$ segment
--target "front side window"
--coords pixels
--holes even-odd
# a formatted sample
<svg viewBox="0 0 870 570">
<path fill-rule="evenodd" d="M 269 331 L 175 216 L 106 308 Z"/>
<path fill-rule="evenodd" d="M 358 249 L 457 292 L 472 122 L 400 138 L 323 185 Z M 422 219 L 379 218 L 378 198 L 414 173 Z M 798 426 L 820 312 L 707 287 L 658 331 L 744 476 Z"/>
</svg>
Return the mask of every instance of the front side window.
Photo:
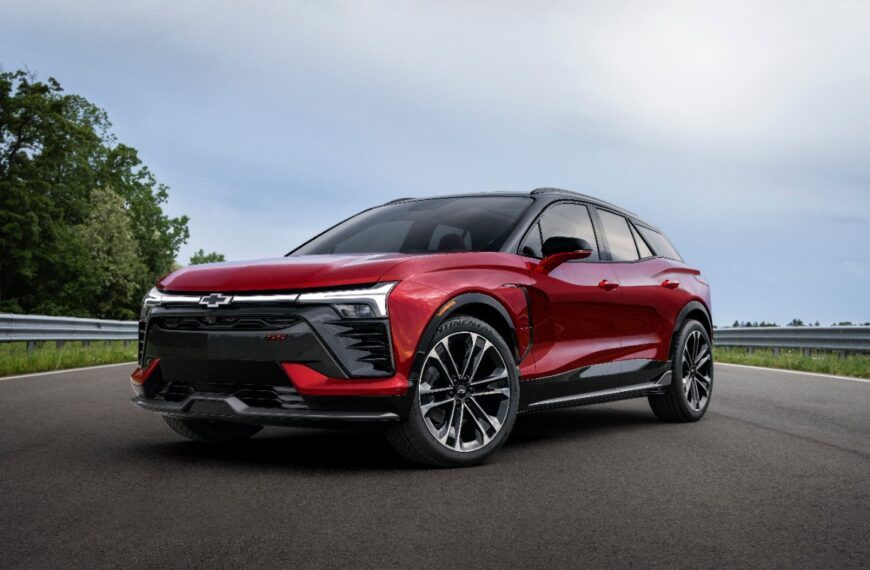
<svg viewBox="0 0 870 570">
<path fill-rule="evenodd" d="M 531 198 L 499 196 L 476 196 L 417 200 L 393 203 L 366 211 L 343 222 L 291 252 L 292 256 L 343 253 L 422 253 L 468 251 L 498 251 L 522 215 L 532 202 Z"/>
<path fill-rule="evenodd" d="M 599 210 L 599 216 L 602 223 L 612 259 L 614 261 L 634 261 L 639 259 L 638 251 L 627 219 L 625 217 L 603 210 Z"/>
<path fill-rule="evenodd" d="M 600 260 L 596 237 L 588 209 L 585 205 L 570 203 L 561 203 L 550 207 L 542 214 L 529 230 L 520 247 L 520 254 L 530 257 L 541 258 L 542 245 L 549 237 L 570 237 L 584 239 L 593 247 L 593 254 L 585 260 Z"/>
</svg>

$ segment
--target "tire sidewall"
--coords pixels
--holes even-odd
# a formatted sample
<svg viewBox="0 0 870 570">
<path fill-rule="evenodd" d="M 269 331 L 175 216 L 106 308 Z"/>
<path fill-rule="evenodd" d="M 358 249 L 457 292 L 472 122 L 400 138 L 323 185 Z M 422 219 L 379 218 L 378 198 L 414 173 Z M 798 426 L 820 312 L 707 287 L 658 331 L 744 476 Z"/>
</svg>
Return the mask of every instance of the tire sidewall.
<svg viewBox="0 0 870 570">
<path fill-rule="evenodd" d="M 715 367 L 713 359 L 713 345 L 707 330 L 699 321 L 689 320 L 682 327 L 674 345 L 674 350 L 672 356 L 672 380 L 674 388 L 677 393 L 675 399 L 682 412 L 692 420 L 700 419 L 705 414 L 711 403 L 715 381 L 714 373 Z M 710 379 L 710 391 L 705 405 L 698 411 L 693 410 L 689 405 L 683 385 L 683 372 L 682 353 L 691 332 L 699 331 L 707 343 L 711 354 Z"/>
<path fill-rule="evenodd" d="M 420 364 L 420 369 L 415 371 L 416 380 L 412 392 L 411 411 L 407 421 L 420 436 L 419 441 L 427 447 L 428 451 L 442 458 L 447 462 L 458 465 L 479 463 L 498 449 L 510 434 L 516 419 L 519 402 L 519 376 L 513 355 L 505 341 L 493 328 L 481 320 L 471 317 L 460 316 L 449 319 L 439 327 L 426 350 L 428 351 L 445 337 L 458 332 L 473 332 L 483 336 L 492 343 L 504 361 L 508 372 L 511 389 L 511 399 L 506 420 L 498 434 L 485 446 L 477 450 L 465 452 L 458 452 L 447 448 L 434 439 L 425 422 L 420 409 L 419 387 L 425 361 Z"/>
</svg>

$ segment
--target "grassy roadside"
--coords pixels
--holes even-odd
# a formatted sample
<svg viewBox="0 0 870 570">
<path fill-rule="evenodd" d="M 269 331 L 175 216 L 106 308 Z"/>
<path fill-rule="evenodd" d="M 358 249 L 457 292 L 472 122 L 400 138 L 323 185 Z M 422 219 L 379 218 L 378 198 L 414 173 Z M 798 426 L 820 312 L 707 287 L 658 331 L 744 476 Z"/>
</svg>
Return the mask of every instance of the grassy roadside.
<svg viewBox="0 0 870 570">
<path fill-rule="evenodd" d="M 28 353 L 25 343 L 0 343 L 0 376 L 13 375 L 115 363 L 132 362 L 136 360 L 136 342 L 131 342 L 126 348 L 121 341 L 108 343 L 94 341 L 85 348 L 78 342 L 68 342 L 62 347 L 58 348 L 53 341 L 42 343 Z"/>
<path fill-rule="evenodd" d="M 772 350 L 756 349 L 751 355 L 745 349 L 735 348 L 721 348 L 715 348 L 715 358 L 718 362 L 803 371 L 863 378 L 870 378 L 870 355 L 851 354 L 845 359 L 840 358 L 838 354 L 824 353 L 815 353 L 811 356 L 804 356 L 800 350 L 782 350 L 778 356 L 773 354 Z"/>
</svg>

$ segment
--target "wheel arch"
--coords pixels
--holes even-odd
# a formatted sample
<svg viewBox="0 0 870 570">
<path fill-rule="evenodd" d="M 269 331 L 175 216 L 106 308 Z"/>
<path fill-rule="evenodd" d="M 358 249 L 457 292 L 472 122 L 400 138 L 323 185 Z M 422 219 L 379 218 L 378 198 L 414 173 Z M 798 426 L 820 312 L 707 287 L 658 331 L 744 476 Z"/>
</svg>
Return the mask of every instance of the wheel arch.
<svg viewBox="0 0 870 570">
<path fill-rule="evenodd" d="M 411 373 L 409 380 L 416 380 L 416 376 L 424 359 L 431 341 L 439 327 L 450 318 L 458 316 L 468 316 L 480 319 L 495 329 L 504 340 L 510 349 L 516 364 L 521 360 L 517 347 L 516 328 L 507 309 L 495 297 L 482 293 L 465 293 L 452 298 L 441 306 L 426 326 L 418 344 Z"/>
<path fill-rule="evenodd" d="M 674 340 L 681 329 L 686 320 L 696 320 L 702 324 L 707 332 L 711 340 L 713 339 L 713 323 L 709 312 L 705 305 L 699 301 L 693 300 L 688 303 L 683 307 L 675 320 L 669 348 L 669 352 L 673 345 Z"/>
</svg>

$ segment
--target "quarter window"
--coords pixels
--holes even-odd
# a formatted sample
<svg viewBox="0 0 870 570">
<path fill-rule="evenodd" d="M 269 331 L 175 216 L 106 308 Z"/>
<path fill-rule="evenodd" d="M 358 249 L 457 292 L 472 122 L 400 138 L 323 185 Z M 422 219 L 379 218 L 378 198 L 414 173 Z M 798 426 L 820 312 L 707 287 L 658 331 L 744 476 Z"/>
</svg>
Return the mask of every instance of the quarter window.
<svg viewBox="0 0 870 570">
<path fill-rule="evenodd" d="M 532 226 L 521 244 L 520 253 L 529 257 L 542 258 L 541 246 L 549 237 L 572 237 L 586 240 L 593 247 L 593 254 L 585 260 L 600 260 L 596 237 L 588 209 L 585 205 L 570 203 L 560 203 L 548 208 Z"/>
<path fill-rule="evenodd" d="M 628 223 L 627 219 L 622 216 L 603 210 L 599 210 L 599 214 L 607 240 L 612 259 L 614 261 L 634 261 L 639 259 L 638 251 Z"/>
<path fill-rule="evenodd" d="M 658 256 L 674 259 L 679 261 L 683 261 L 683 259 L 669 240 L 665 236 L 660 233 L 640 225 L 637 229 L 650 246 L 654 253 Z"/>
<path fill-rule="evenodd" d="M 649 258 L 654 256 L 654 255 L 633 224 L 630 224 L 632 234 L 635 240 L 636 245 L 641 259 Z"/>
</svg>

